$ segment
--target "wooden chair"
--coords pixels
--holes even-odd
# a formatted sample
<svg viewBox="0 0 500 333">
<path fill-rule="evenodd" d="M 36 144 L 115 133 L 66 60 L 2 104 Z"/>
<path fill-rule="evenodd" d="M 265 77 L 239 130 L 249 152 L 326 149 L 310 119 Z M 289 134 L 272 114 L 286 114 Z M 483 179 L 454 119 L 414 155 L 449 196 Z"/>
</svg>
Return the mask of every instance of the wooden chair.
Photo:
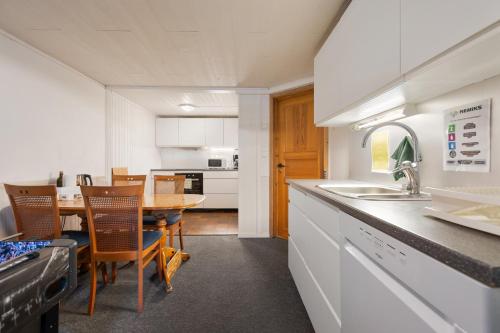
<svg viewBox="0 0 500 333">
<path fill-rule="evenodd" d="M 130 186 L 105 186 L 101 187 L 91 186 L 81 186 L 82 193 L 84 200 L 88 221 L 90 237 L 90 254 L 91 262 L 90 275 L 90 295 L 88 309 L 89 316 L 93 314 L 95 305 L 97 272 L 100 264 L 108 262 L 116 263 L 118 261 L 136 261 L 138 269 L 138 301 L 137 310 L 142 313 L 143 308 L 143 270 L 152 260 L 156 259 L 158 276 L 165 274 L 165 269 L 162 270 L 162 250 L 160 240 L 163 233 L 156 231 L 143 231 L 142 214 L 143 185 L 132 185 Z"/>
<path fill-rule="evenodd" d="M 165 215 L 167 216 L 161 215 L 156 216 L 153 218 L 148 218 L 144 223 L 144 227 L 148 229 L 152 229 L 159 219 L 165 219 L 166 223 L 166 229 L 168 230 L 169 238 L 169 246 L 173 248 L 174 246 L 174 236 L 176 231 L 178 232 L 180 245 L 180 249 L 184 250 L 183 242 L 182 227 L 183 223 L 182 216 L 182 211 L 171 212 Z M 171 176 L 173 175 L 154 175 L 154 194 L 184 194 L 185 175 L 181 175 Z"/>
<path fill-rule="evenodd" d="M 36 186 L 20 186 L 5 184 L 5 189 L 10 201 L 13 210 L 17 232 L 22 234 L 18 237 L 22 240 L 39 239 L 52 239 L 65 237 L 77 241 L 77 255 L 79 264 L 85 264 L 89 262 L 88 246 L 90 242 L 88 232 L 80 231 L 62 231 L 59 212 L 56 187 L 54 185 Z M 103 279 L 106 273 L 103 270 Z"/>
<path fill-rule="evenodd" d="M 110 170 L 112 171 L 112 176 L 117 175 L 128 175 L 128 168 L 126 167 L 114 167 Z"/>
<path fill-rule="evenodd" d="M 142 185 L 144 189 L 146 179 L 146 175 L 120 175 L 116 174 L 112 176 L 112 184 L 113 186 L 134 185 Z"/>
</svg>

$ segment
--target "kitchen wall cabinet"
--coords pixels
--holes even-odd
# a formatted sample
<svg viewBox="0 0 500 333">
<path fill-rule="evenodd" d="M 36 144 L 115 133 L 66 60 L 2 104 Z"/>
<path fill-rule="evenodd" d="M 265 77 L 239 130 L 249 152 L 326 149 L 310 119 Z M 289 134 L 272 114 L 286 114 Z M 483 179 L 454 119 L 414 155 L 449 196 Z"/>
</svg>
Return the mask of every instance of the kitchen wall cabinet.
<svg viewBox="0 0 500 333">
<path fill-rule="evenodd" d="M 339 233 L 339 226 L 340 212 L 332 206 L 327 205 L 315 198 L 295 189 L 289 188 L 289 267 L 312 323 L 316 332 L 340 332 L 341 322 L 340 257 L 340 245 L 341 237 Z M 329 254 L 324 259 L 321 254 Z"/>
<path fill-rule="evenodd" d="M 457 44 L 490 25 L 500 20 L 500 0 L 442 0 L 438 1 L 432 0 L 401 0 L 401 65 L 403 73 L 406 73 Z"/>
<path fill-rule="evenodd" d="M 223 121 L 224 128 L 223 130 L 224 144 L 223 144 L 225 147 L 238 148 L 238 136 L 239 130 L 238 132 L 239 123 L 238 118 L 224 118 Z"/>
<path fill-rule="evenodd" d="M 156 146 L 179 146 L 179 118 L 156 118 Z"/>
<path fill-rule="evenodd" d="M 239 125 L 238 118 L 157 118 L 156 123 L 156 144 L 160 147 L 199 147 L 203 146 L 216 147 L 223 147 L 238 148 L 238 142 Z"/>
<path fill-rule="evenodd" d="M 386 85 L 400 78 L 400 0 L 353 0 L 335 28 L 315 58 L 314 74 L 315 78 L 315 122 L 318 123 L 340 112 L 346 107 L 375 92 Z"/>
<path fill-rule="evenodd" d="M 320 126 L 345 126 L 406 103 L 418 103 L 500 74 L 500 64 L 498 60 L 500 9 L 500 0 L 470 0 L 353 0 L 315 58 L 314 74 L 315 88 L 315 123 Z"/>
<path fill-rule="evenodd" d="M 205 123 L 204 119 L 198 118 L 179 118 L 179 145 L 184 146 L 201 146 L 205 145 Z"/>
<path fill-rule="evenodd" d="M 205 145 L 213 147 L 219 147 L 224 145 L 224 119 L 220 118 L 208 118 L 204 120 L 205 122 Z"/>
</svg>

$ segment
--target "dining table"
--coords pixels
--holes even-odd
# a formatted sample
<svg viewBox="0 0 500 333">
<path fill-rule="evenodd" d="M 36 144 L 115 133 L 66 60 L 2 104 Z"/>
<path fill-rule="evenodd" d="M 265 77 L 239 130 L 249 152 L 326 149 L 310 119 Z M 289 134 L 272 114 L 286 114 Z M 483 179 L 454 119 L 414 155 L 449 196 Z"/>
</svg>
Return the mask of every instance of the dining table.
<svg viewBox="0 0 500 333">
<path fill-rule="evenodd" d="M 186 209 L 194 207 L 202 203 L 205 199 L 205 195 L 195 194 L 145 194 L 143 198 L 143 214 L 150 214 L 157 215 L 180 212 Z M 158 231 L 163 233 L 162 241 L 163 255 L 163 264 L 166 268 L 168 277 L 171 278 L 180 266 L 182 262 L 190 258 L 189 254 L 166 245 L 166 236 L 167 232 L 165 219 L 158 219 L 156 226 Z M 81 224 L 82 230 L 87 230 L 87 221 L 85 207 L 83 198 L 66 200 L 58 200 L 59 212 L 61 216 L 66 216 L 77 215 L 82 219 Z"/>
</svg>

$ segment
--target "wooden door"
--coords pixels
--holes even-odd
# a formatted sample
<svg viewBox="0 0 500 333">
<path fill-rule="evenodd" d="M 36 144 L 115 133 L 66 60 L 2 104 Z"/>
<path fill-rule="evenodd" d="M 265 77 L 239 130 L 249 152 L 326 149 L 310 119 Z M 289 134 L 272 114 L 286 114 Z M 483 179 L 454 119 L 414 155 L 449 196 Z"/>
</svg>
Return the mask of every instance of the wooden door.
<svg viewBox="0 0 500 333">
<path fill-rule="evenodd" d="M 288 239 L 288 190 L 286 179 L 316 179 L 323 178 L 326 168 L 325 163 L 326 129 L 314 127 L 314 104 L 313 91 L 309 90 L 286 97 L 275 99 L 273 110 L 273 187 L 273 232 L 276 237 Z"/>
</svg>

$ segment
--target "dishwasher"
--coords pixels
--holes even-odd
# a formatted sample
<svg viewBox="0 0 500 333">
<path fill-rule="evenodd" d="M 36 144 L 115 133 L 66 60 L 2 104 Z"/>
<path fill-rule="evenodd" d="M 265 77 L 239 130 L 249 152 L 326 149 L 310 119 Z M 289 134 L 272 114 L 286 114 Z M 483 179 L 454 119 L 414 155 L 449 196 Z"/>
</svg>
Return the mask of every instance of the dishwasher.
<svg viewBox="0 0 500 333">
<path fill-rule="evenodd" d="M 498 288 L 491 288 L 414 249 L 347 214 L 342 214 L 341 231 L 344 237 L 344 242 L 341 252 L 341 275 L 342 333 L 425 333 L 429 332 L 448 333 L 487 333 L 500 332 L 500 292 Z"/>
</svg>

